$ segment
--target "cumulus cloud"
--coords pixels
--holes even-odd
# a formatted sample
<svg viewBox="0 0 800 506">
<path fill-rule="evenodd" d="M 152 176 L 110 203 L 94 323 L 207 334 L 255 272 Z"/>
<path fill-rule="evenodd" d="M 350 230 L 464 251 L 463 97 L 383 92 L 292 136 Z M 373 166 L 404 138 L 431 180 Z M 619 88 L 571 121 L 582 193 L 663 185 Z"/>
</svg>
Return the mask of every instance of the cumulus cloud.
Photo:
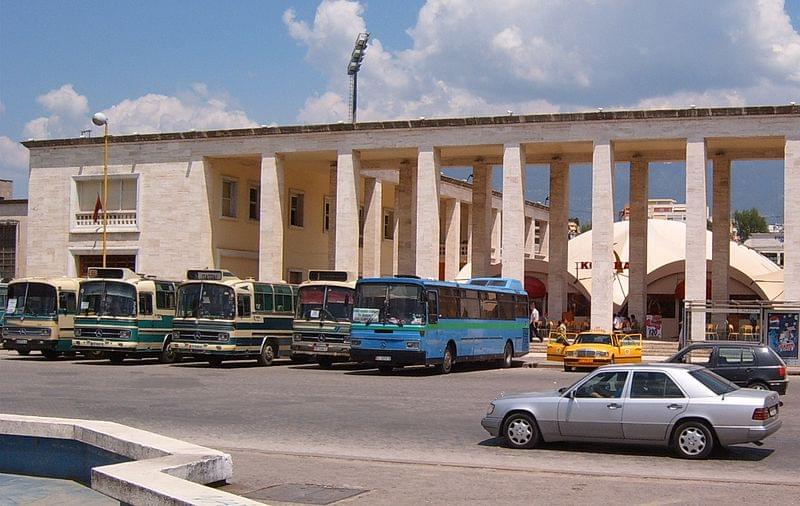
<svg viewBox="0 0 800 506">
<path fill-rule="evenodd" d="M 0 136 L 0 178 L 14 181 L 15 185 L 15 194 L 20 195 L 27 193 L 27 172 L 29 156 L 28 151 L 24 146 L 6 136 Z"/>
<path fill-rule="evenodd" d="M 657 107 L 714 106 L 783 103 L 800 98 L 800 35 L 792 26 L 782 0 L 727 0 L 723 2 L 698 2 L 691 0 L 664 2 L 574 0 L 566 3 L 547 0 L 496 0 L 488 3 L 469 0 L 428 0 L 420 9 L 415 25 L 407 31 L 413 42 L 408 50 L 386 51 L 377 32 L 373 34 L 359 78 L 359 119 L 482 114 L 503 114 L 507 108 L 522 113 L 621 107 Z M 288 9 L 282 18 L 290 36 L 307 49 L 306 60 L 329 78 L 327 89 L 307 101 L 297 117 L 303 121 L 327 121 L 347 118 L 340 108 L 349 94 L 345 70 L 355 35 L 369 29 L 365 20 L 365 2 L 354 0 L 322 0 L 312 21 L 299 19 L 294 11 Z"/>
</svg>

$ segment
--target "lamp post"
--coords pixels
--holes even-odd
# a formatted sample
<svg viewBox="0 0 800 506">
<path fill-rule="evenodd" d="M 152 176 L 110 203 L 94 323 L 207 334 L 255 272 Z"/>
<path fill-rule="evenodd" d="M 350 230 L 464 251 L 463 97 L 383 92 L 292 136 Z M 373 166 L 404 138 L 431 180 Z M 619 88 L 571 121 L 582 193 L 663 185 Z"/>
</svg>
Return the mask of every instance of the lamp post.
<svg viewBox="0 0 800 506">
<path fill-rule="evenodd" d="M 107 236 L 107 205 L 108 183 L 108 119 L 105 114 L 98 112 L 93 115 L 92 121 L 95 125 L 104 127 L 104 155 L 103 178 L 103 194 L 102 199 L 103 221 L 102 244 L 102 267 L 106 268 Z"/>
<path fill-rule="evenodd" d="M 347 72 L 351 79 L 351 94 L 350 98 L 351 106 L 351 123 L 356 124 L 357 98 L 357 74 L 360 69 L 364 56 L 370 34 L 367 32 L 358 33 L 354 46 L 350 62 L 348 63 Z"/>
</svg>

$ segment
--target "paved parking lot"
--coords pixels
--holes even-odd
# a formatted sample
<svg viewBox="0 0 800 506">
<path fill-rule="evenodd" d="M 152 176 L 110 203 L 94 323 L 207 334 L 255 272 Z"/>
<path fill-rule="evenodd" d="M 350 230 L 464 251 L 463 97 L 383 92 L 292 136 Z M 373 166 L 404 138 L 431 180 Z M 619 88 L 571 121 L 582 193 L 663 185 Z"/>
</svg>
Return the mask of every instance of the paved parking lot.
<svg viewBox="0 0 800 506">
<path fill-rule="evenodd" d="M 445 377 L 424 369 L 407 369 L 389 377 L 346 364 L 325 371 L 314 365 L 281 364 L 265 369 L 252 362 L 230 363 L 214 369 L 201 362 L 165 366 L 150 360 L 113 366 L 106 361 L 61 360 L 50 363 L 37 356 L 22 357 L 0 350 L 0 412 L 112 420 L 234 453 L 237 472 L 231 489 L 244 494 L 281 483 L 345 485 L 368 491 L 345 501 L 368 503 L 413 496 L 438 503 L 454 496 L 430 496 L 444 475 L 463 486 L 454 492 L 459 500 L 487 499 L 476 490 L 496 490 L 508 502 L 519 502 L 547 484 L 583 483 L 566 496 L 571 500 L 601 497 L 604 489 L 612 501 L 617 486 L 629 490 L 633 502 L 666 502 L 671 492 L 678 503 L 730 498 L 800 498 L 800 485 L 797 480 L 800 463 L 800 378 L 792 377 L 782 414 L 785 426 L 761 448 L 750 445 L 735 447 L 706 462 L 680 461 L 661 449 L 599 445 L 553 444 L 532 451 L 513 451 L 500 446 L 479 425 L 489 401 L 501 392 L 533 391 L 568 385 L 582 376 L 553 369 L 467 367 Z M 395 474 L 406 481 L 388 483 Z"/>
</svg>

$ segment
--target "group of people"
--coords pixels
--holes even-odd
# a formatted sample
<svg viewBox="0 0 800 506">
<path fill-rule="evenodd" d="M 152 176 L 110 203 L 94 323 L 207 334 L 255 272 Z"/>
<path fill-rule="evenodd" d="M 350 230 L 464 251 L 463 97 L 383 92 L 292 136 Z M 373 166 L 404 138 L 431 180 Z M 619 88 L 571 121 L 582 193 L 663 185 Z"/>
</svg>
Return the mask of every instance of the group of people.
<svg viewBox="0 0 800 506">
<path fill-rule="evenodd" d="M 621 313 L 619 313 L 614 316 L 613 323 L 613 327 L 615 331 L 622 332 L 635 332 L 639 330 L 639 323 L 636 318 L 635 314 L 631 314 L 630 317 Z"/>
<path fill-rule="evenodd" d="M 613 330 L 617 332 L 635 332 L 639 331 L 639 323 L 634 313 L 629 316 L 619 313 L 614 315 L 613 322 Z M 540 326 L 547 319 L 542 317 L 535 303 L 531 303 L 530 324 L 530 339 L 538 338 L 540 342 L 543 342 L 545 337 Z M 557 333 L 564 335 L 567 330 L 565 321 L 558 320 Z"/>
</svg>

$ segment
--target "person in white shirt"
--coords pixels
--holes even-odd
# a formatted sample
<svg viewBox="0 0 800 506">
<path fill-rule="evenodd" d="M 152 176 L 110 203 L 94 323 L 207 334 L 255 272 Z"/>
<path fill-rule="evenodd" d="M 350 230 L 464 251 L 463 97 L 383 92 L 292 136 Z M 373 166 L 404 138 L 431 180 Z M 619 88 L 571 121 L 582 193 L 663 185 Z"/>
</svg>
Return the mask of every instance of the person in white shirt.
<svg viewBox="0 0 800 506">
<path fill-rule="evenodd" d="M 535 336 L 543 343 L 543 337 L 539 333 L 537 327 L 537 323 L 540 318 L 540 313 L 536 307 L 535 303 L 531 303 L 530 326 L 530 340 L 532 341 Z"/>
</svg>

